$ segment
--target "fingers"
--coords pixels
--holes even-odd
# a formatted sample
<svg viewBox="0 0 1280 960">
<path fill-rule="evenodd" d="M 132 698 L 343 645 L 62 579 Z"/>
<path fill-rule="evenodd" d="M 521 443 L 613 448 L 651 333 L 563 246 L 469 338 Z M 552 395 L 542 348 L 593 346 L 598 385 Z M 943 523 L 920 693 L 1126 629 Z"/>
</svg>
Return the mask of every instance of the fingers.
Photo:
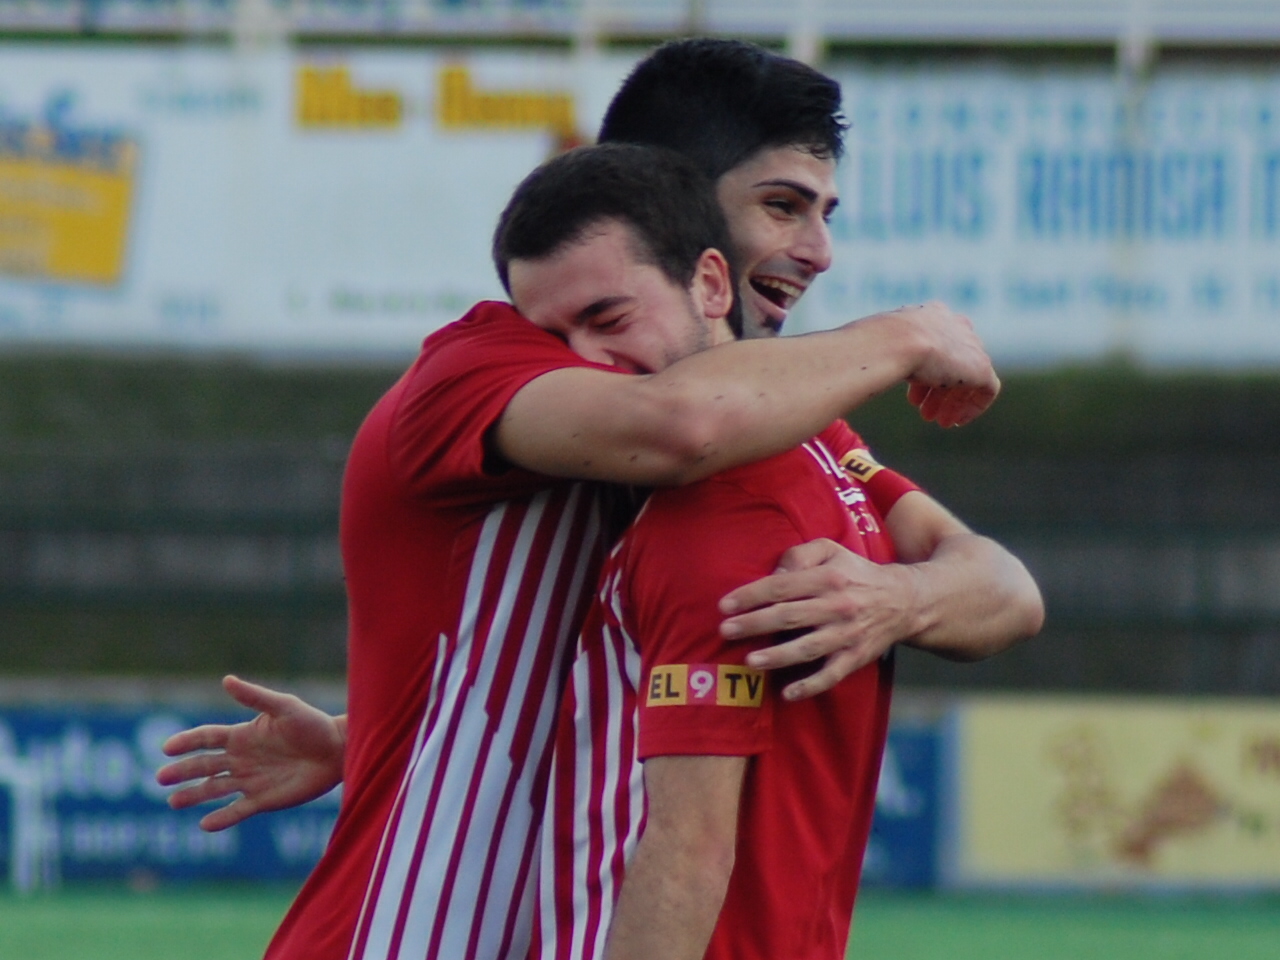
<svg viewBox="0 0 1280 960">
<path fill-rule="evenodd" d="M 796 594 L 803 599 L 776 602 L 729 618 L 721 623 L 721 635 L 727 640 L 738 640 L 751 637 L 768 637 L 780 633 L 799 630 L 810 630 L 824 626 L 836 619 L 825 602 L 812 598 L 812 591 L 803 590 Z"/>
<path fill-rule="evenodd" d="M 228 675 L 223 679 L 222 684 L 227 693 L 240 704 L 255 712 L 276 715 L 282 712 L 294 699 L 292 695 L 282 693 L 241 679 L 233 675 Z"/>
<path fill-rule="evenodd" d="M 915 381 L 911 381 L 908 385 L 908 402 L 914 406 L 919 408 L 928 396 L 930 391 L 929 387 L 923 383 Z"/>
<path fill-rule="evenodd" d="M 987 410 L 996 398 L 999 388 L 979 387 L 926 387 L 920 384 L 912 384 L 909 390 L 909 398 L 918 408 L 922 418 L 944 427 L 961 426 L 971 422 Z"/>
<path fill-rule="evenodd" d="M 236 779 L 228 775 L 219 775 L 210 777 L 174 792 L 168 798 L 169 806 L 174 809 L 183 809 L 203 803 L 220 799 L 240 791 L 240 787 Z"/>
<path fill-rule="evenodd" d="M 838 545 L 830 539 L 822 538 L 787 549 L 779 561 L 776 573 L 801 571 L 818 566 L 828 561 L 838 549 Z"/>
<path fill-rule="evenodd" d="M 231 725 L 209 724 L 200 726 L 174 734 L 162 744 L 162 751 L 168 756 L 175 756 L 199 750 L 220 750 L 226 747 L 231 729 Z"/>
<path fill-rule="evenodd" d="M 794 639 L 751 652 L 746 659 L 747 664 L 755 669 L 770 670 L 811 662 L 846 647 L 849 643 L 841 631 L 833 626 L 812 631 Z"/>
<path fill-rule="evenodd" d="M 163 766 L 157 770 L 155 776 L 158 783 L 165 787 L 198 779 L 220 775 L 229 772 L 229 759 L 226 753 L 197 754 Z"/>
<path fill-rule="evenodd" d="M 719 607 L 723 614 L 732 614 L 770 604 L 818 595 L 824 592 L 824 578 L 803 575 L 829 562 L 843 549 L 839 545 L 828 539 L 819 539 L 787 549 L 779 561 L 776 572 L 730 592 L 721 599 Z M 795 626 L 814 625 L 810 623 L 802 623 Z"/>
<path fill-rule="evenodd" d="M 207 832 L 217 832 L 237 825 L 255 814 L 258 810 L 256 804 L 244 797 L 240 797 L 228 804 L 204 816 L 199 823 L 201 829 Z"/>
<path fill-rule="evenodd" d="M 820 670 L 810 676 L 786 686 L 782 692 L 784 698 L 789 701 L 796 701 L 811 698 L 832 689 L 839 682 L 870 662 L 866 654 L 848 650 L 832 655 Z"/>
<path fill-rule="evenodd" d="M 721 599 L 719 606 L 722 613 L 737 614 L 730 619 L 734 622 L 740 621 L 747 611 L 758 610 L 762 613 L 772 610 L 776 615 L 773 619 L 753 618 L 750 622 L 765 625 L 740 632 L 721 633 L 726 637 L 755 636 L 777 631 L 815 625 L 821 621 L 807 620 L 802 616 L 793 620 L 798 611 L 790 608 L 783 612 L 779 612 L 780 605 L 821 595 L 825 592 L 823 588 L 827 577 L 821 570 L 815 568 L 773 574 L 752 582 L 731 592 Z"/>
</svg>

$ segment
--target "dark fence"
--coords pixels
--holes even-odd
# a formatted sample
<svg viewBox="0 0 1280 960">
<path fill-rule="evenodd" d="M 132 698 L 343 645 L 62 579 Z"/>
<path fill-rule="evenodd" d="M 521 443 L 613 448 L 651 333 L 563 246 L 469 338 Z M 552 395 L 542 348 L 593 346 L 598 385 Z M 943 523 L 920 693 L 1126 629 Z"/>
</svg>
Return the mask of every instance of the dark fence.
<svg viewBox="0 0 1280 960">
<path fill-rule="evenodd" d="M 272 368 L 226 362 L 56 356 L 0 357 L 0 672 L 215 675 L 228 669 L 264 675 L 339 676 L 344 666 L 345 614 L 336 511 L 348 441 L 367 408 L 398 373 L 391 369 Z M 899 679 L 914 687 L 1280 694 L 1280 378 L 1252 376 L 1158 376 L 1117 368 L 1016 376 L 991 414 L 965 430 L 944 432 L 920 422 L 898 395 L 883 397 L 858 415 L 856 423 L 882 459 L 917 480 L 971 525 L 1009 545 L 1038 577 L 1050 616 L 1042 637 L 982 664 L 961 666 L 903 650 Z"/>
<path fill-rule="evenodd" d="M 142 456 L 44 448 L 8 457 L 0 476 L 0 655 L 9 669 L 164 670 L 229 670 L 338 673 L 342 665 L 343 578 L 336 534 L 342 458 L 335 444 L 295 443 L 155 449 Z M 1051 617 L 1043 637 L 984 665 L 959 667 L 911 654 L 902 657 L 902 680 L 910 685 L 1271 693 L 1280 692 L 1280 458 L 1009 458 L 911 455 L 901 466 L 976 528 L 998 538 L 1022 557 L 1041 584 Z"/>
</svg>

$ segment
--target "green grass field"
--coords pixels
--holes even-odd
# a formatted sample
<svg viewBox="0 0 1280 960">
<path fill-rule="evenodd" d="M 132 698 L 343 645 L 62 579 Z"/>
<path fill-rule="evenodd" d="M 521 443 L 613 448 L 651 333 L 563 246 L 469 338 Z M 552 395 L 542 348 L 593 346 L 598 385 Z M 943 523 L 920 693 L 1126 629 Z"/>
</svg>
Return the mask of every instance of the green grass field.
<svg viewBox="0 0 1280 960">
<path fill-rule="evenodd" d="M 858 960 L 1277 960 L 1280 956 L 1280 898 L 1215 899 L 1201 898 L 969 897 L 916 896 L 873 894 L 860 899 L 849 956 Z"/>
<path fill-rule="evenodd" d="M 850 956 L 859 960 L 1273 960 L 1280 957 L 1280 899 L 1125 899 L 952 897 L 869 894 L 860 903 Z M 259 956 L 292 897 L 289 888 L 207 888 L 140 894 L 119 890 L 81 890 L 24 899 L 0 896 L 0 959 L 19 960 L 253 960 Z"/>
</svg>

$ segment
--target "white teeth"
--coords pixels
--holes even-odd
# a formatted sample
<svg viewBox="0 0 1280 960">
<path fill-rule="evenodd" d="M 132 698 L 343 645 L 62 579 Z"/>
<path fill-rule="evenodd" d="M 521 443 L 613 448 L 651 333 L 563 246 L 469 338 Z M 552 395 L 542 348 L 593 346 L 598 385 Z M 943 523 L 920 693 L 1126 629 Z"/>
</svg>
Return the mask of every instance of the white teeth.
<svg viewBox="0 0 1280 960">
<path fill-rule="evenodd" d="M 766 277 L 753 277 L 753 282 L 758 285 L 771 288 L 794 300 L 799 298 L 805 292 L 803 287 L 778 278 Z"/>
</svg>

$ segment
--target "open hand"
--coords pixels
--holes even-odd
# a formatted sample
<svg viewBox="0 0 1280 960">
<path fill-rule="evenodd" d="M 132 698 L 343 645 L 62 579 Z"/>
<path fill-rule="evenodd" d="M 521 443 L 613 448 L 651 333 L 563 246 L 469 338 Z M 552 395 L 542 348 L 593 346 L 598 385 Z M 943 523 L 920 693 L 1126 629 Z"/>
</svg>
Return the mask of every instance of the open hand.
<svg viewBox="0 0 1280 960">
<path fill-rule="evenodd" d="M 238 794 L 236 799 L 203 817 L 199 826 L 210 833 L 233 826 L 257 813 L 288 808 L 319 797 L 341 782 L 345 735 L 345 717 L 332 717 L 298 698 L 227 675 L 222 686 L 239 704 L 260 712 L 252 720 L 231 725 L 215 724 L 199 726 L 173 735 L 161 747 L 166 755 L 181 758 L 158 769 L 155 780 L 165 786 L 190 783 L 170 795 L 168 804 L 176 810 Z"/>
</svg>

